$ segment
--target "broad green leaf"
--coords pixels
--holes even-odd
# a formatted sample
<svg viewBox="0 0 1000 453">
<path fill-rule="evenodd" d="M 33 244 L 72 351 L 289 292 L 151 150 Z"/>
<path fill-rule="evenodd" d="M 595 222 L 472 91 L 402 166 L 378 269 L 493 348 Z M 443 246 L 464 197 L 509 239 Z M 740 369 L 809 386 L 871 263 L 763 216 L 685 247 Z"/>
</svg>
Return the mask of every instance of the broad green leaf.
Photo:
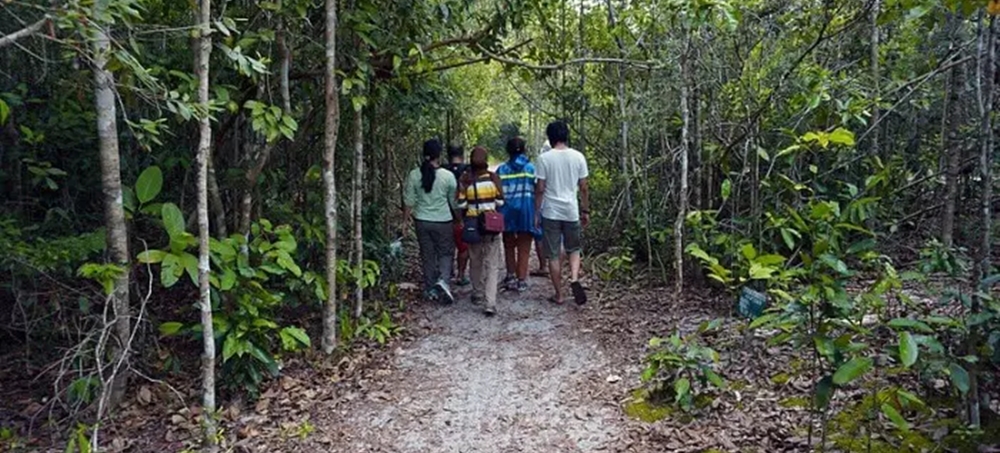
<svg viewBox="0 0 1000 453">
<path fill-rule="evenodd" d="M 680 401 L 689 395 L 691 386 L 690 381 L 686 378 L 679 378 L 674 383 L 675 397 L 676 401 Z"/>
<path fill-rule="evenodd" d="M 175 204 L 171 203 L 164 203 L 161 208 L 161 217 L 165 228 L 168 234 L 171 238 L 180 237 L 185 231 L 185 223 L 183 214 Z"/>
<path fill-rule="evenodd" d="M 2 99 L 0 99 L 0 125 L 5 124 L 8 118 L 10 113 L 10 109 L 8 104 Z"/>
<path fill-rule="evenodd" d="M 147 250 L 141 253 L 137 257 L 137 259 L 140 263 L 149 264 L 161 263 L 167 254 L 167 253 L 161 250 L 157 250 Z"/>
<path fill-rule="evenodd" d="M 289 351 L 298 349 L 300 345 L 307 347 L 311 345 L 310 339 L 303 329 L 296 327 L 289 326 L 282 329 L 280 332 L 284 349 Z"/>
<path fill-rule="evenodd" d="M 814 402 L 816 409 L 825 410 L 828 406 L 832 398 L 834 391 L 833 381 L 831 376 L 826 376 L 817 382 L 814 392 Z"/>
<path fill-rule="evenodd" d="M 966 369 L 957 363 L 950 363 L 948 369 L 948 373 L 951 381 L 956 388 L 964 395 L 970 390 L 970 378 Z"/>
<path fill-rule="evenodd" d="M 139 176 L 135 185 L 135 195 L 140 204 L 144 204 L 152 200 L 161 192 L 163 181 L 163 174 L 159 167 L 155 166 L 149 166 Z"/>
<path fill-rule="evenodd" d="M 183 328 L 183 324 L 179 322 L 164 322 L 159 325 L 159 331 L 161 335 L 165 337 L 170 336 L 176 335 Z"/>
<path fill-rule="evenodd" d="M 712 369 L 706 368 L 704 372 L 705 376 L 709 382 L 717 388 L 722 389 L 726 387 L 725 381 L 716 373 Z"/>
<path fill-rule="evenodd" d="M 760 255 L 753 261 L 762 265 L 766 266 L 782 264 L 785 262 L 785 258 L 783 256 L 775 254 L 769 254 L 765 255 Z"/>
<path fill-rule="evenodd" d="M 198 258 L 191 254 L 186 252 L 179 254 L 180 261 L 192 282 L 195 287 L 199 286 L 198 277 L 199 270 L 198 267 Z"/>
<path fill-rule="evenodd" d="M 752 244 L 746 243 L 741 248 L 741 252 L 744 257 L 748 260 L 753 260 L 757 256 L 757 252 L 755 248 Z"/>
<path fill-rule="evenodd" d="M 176 284 L 180 276 L 183 272 L 183 268 L 177 255 L 171 254 L 166 254 L 161 265 L 161 283 L 164 287 L 169 288 Z"/>
<path fill-rule="evenodd" d="M 841 260 L 830 254 L 823 254 L 819 256 L 820 260 L 834 270 L 843 275 L 848 275 L 849 271 L 846 264 Z"/>
<path fill-rule="evenodd" d="M 832 143 L 850 147 L 855 145 L 855 138 L 854 133 L 850 131 L 843 128 L 838 128 L 829 134 L 829 141 Z"/>
<path fill-rule="evenodd" d="M 223 362 L 227 361 L 237 353 L 237 341 L 235 333 L 227 336 L 223 344 L 223 348 L 222 352 Z"/>
<path fill-rule="evenodd" d="M 722 182 L 720 194 L 723 200 L 723 201 L 728 200 L 731 194 L 732 190 L 732 184 L 731 180 L 727 178 Z"/>
<path fill-rule="evenodd" d="M 756 262 L 752 262 L 750 267 L 749 272 L 750 279 L 757 280 L 763 280 L 770 279 L 777 270 L 776 268 L 766 266 L 762 266 Z"/>
<path fill-rule="evenodd" d="M 833 383 L 839 386 L 845 385 L 864 375 L 873 365 L 873 360 L 868 357 L 856 357 L 839 367 L 833 376 Z"/>
<path fill-rule="evenodd" d="M 887 403 L 883 403 L 881 407 L 882 413 L 888 418 L 895 424 L 897 428 L 904 432 L 908 432 L 910 429 L 910 425 L 896 409 L 896 408 L 891 405 Z"/>
<path fill-rule="evenodd" d="M 919 354 L 919 348 L 913 336 L 907 331 L 900 332 L 899 341 L 899 353 L 904 367 L 909 368 L 916 362 Z"/>
</svg>

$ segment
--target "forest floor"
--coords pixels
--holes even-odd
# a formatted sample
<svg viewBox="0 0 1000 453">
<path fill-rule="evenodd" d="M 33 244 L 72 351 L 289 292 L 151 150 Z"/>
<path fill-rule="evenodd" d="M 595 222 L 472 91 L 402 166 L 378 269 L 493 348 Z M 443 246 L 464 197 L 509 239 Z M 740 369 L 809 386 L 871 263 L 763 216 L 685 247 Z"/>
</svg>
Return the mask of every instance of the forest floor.
<svg viewBox="0 0 1000 453">
<path fill-rule="evenodd" d="M 468 300 L 468 288 L 457 290 L 457 303 L 448 306 L 412 300 L 399 306 L 392 319 L 403 331 L 384 346 L 360 340 L 336 362 L 318 354 L 286 358 L 281 378 L 269 383 L 258 400 L 248 403 L 224 399 L 220 415 L 226 452 L 639 452 L 808 452 L 812 382 L 807 364 L 789 346 L 768 346 L 768 333 L 745 330 L 746 321 L 733 317 L 731 299 L 696 288 L 675 299 L 670 288 L 649 288 L 644 278 L 617 276 L 609 282 L 589 281 L 589 303 L 579 308 L 569 300 L 560 306 L 545 301 L 551 290 L 548 280 L 533 277 L 528 293 L 501 292 L 496 317 L 487 317 Z M 193 452 L 199 438 L 197 375 L 169 380 L 181 394 L 159 382 L 136 379 L 129 399 L 102 429 L 101 438 L 108 452 Z M 720 352 L 719 372 L 728 382 L 726 390 L 714 392 L 692 413 L 635 403 L 650 337 L 692 333 L 703 322 L 720 318 L 723 327 L 705 336 L 705 343 Z M 849 447 L 863 427 L 857 406 L 865 390 L 842 391 L 833 403 L 828 440 L 832 451 L 867 451 Z M 65 436 L 56 433 L 51 439 L 29 439 L 28 447 L 11 451 L 63 451 Z M 42 408 L 37 402 L 9 399 L 25 413 Z M 412 285 L 403 285 L 404 300 L 413 299 Z M 601 274 L 597 268 L 590 268 L 590 276 Z"/>
</svg>

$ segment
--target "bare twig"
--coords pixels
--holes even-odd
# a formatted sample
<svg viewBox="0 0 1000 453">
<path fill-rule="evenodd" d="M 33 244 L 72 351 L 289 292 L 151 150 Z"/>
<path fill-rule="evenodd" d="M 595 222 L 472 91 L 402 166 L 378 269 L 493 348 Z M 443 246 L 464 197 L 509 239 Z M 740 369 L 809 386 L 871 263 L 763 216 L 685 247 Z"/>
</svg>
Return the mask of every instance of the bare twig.
<svg viewBox="0 0 1000 453">
<path fill-rule="evenodd" d="M 8 35 L 0 36 L 0 49 L 15 43 L 17 40 L 36 34 L 45 26 L 49 19 L 47 18 L 43 18 L 28 26 Z"/>
</svg>

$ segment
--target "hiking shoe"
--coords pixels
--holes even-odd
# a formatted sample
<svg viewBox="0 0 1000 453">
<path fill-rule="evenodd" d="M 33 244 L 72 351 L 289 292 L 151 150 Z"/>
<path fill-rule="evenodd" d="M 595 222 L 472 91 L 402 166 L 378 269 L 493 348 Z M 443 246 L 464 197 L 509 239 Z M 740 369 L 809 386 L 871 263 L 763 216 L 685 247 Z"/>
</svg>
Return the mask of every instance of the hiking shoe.
<svg viewBox="0 0 1000 453">
<path fill-rule="evenodd" d="M 473 305 L 480 305 L 482 302 L 483 298 L 479 296 L 474 295 L 470 297 L 470 303 Z"/>
<path fill-rule="evenodd" d="M 486 316 L 491 317 L 495 315 L 496 313 L 495 307 L 489 306 L 484 308 L 483 312 Z"/>
<path fill-rule="evenodd" d="M 515 276 L 511 275 L 507 275 L 504 279 L 501 284 L 501 288 L 505 291 L 511 291 L 516 290 L 517 286 L 516 285 L 517 281 Z"/>
<path fill-rule="evenodd" d="M 446 304 L 450 304 L 454 303 L 454 297 L 447 285 L 444 281 L 438 281 L 434 288 L 436 289 L 440 296 L 441 301 Z"/>
<path fill-rule="evenodd" d="M 579 281 L 575 281 L 570 284 L 575 303 L 578 305 L 582 305 L 587 302 L 587 298 L 585 290 L 582 285 Z"/>
<path fill-rule="evenodd" d="M 516 284 L 516 290 L 520 293 L 526 292 L 528 289 L 528 285 L 526 281 L 524 280 L 518 280 Z"/>
<path fill-rule="evenodd" d="M 439 299 L 439 295 L 435 286 L 424 291 L 424 299 L 429 302 L 434 302 Z"/>
<path fill-rule="evenodd" d="M 460 287 L 468 286 L 471 283 L 468 277 L 462 277 L 457 279 L 456 280 L 456 285 Z"/>
</svg>

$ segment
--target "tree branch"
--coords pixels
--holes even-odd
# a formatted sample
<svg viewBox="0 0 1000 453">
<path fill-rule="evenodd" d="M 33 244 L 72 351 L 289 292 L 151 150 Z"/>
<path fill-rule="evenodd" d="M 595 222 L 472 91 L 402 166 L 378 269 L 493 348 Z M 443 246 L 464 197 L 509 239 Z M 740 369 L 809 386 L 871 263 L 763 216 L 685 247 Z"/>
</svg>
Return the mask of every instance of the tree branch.
<svg viewBox="0 0 1000 453">
<path fill-rule="evenodd" d="M 667 67 L 660 62 L 652 61 L 639 61 L 620 58 L 596 57 L 580 58 L 566 61 L 554 64 L 536 64 L 517 59 L 508 58 L 491 52 L 477 44 L 475 48 L 492 60 L 536 70 L 559 70 L 569 66 L 584 64 L 618 64 L 628 66 L 638 67 L 644 69 L 659 69 Z"/>
<path fill-rule="evenodd" d="M 39 32 L 49 20 L 48 18 L 44 18 L 22 29 L 8 35 L 0 36 L 0 49 L 15 43 L 19 39 L 30 36 Z"/>
</svg>

